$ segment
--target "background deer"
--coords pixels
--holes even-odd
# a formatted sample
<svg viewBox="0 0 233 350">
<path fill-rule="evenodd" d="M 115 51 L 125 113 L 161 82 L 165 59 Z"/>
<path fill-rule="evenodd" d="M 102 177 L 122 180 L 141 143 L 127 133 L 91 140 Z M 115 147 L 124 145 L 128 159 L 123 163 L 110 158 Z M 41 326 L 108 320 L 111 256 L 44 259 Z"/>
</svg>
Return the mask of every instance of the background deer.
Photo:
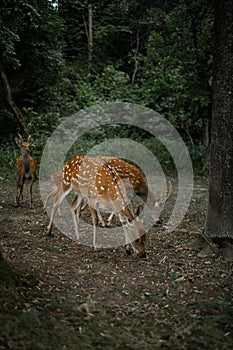
<svg viewBox="0 0 233 350">
<path fill-rule="evenodd" d="M 30 180 L 29 190 L 29 194 L 30 208 L 32 208 L 32 189 L 36 174 L 37 167 L 35 159 L 31 156 L 29 154 L 30 144 L 31 146 L 33 139 L 32 141 L 31 135 L 29 135 L 27 141 L 23 141 L 23 140 L 20 134 L 14 138 L 16 143 L 20 148 L 21 150 L 21 156 L 19 156 L 16 160 L 16 170 L 17 180 L 16 189 L 15 202 L 17 206 L 19 206 L 22 195 L 25 180 L 27 179 Z"/>
<path fill-rule="evenodd" d="M 93 244 L 96 249 L 96 229 L 98 221 L 98 216 L 97 211 L 101 210 L 118 213 L 125 233 L 126 241 L 126 249 L 129 254 L 132 248 L 137 251 L 139 257 L 145 257 L 145 246 L 146 232 L 144 228 L 142 219 L 143 211 L 141 205 L 138 209 L 136 219 L 132 214 L 127 205 L 127 192 L 123 181 L 115 169 L 101 159 L 90 157 L 79 157 L 77 156 L 64 164 L 62 171 L 62 180 L 58 191 L 55 197 L 48 228 L 48 234 L 51 234 L 53 220 L 57 209 L 67 195 L 73 190 L 78 194 L 78 198 L 76 202 L 75 208 L 79 209 L 84 199 L 88 202 L 91 213 L 93 225 Z M 79 238 L 79 234 L 77 229 L 77 238 Z M 75 214 L 72 215 L 74 219 Z"/>
</svg>

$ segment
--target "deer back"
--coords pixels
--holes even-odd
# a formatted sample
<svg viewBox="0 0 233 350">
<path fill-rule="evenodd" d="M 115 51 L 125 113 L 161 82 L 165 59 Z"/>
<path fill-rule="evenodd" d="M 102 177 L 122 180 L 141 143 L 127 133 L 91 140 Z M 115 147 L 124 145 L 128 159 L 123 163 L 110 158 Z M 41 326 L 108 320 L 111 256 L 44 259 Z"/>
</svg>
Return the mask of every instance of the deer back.
<svg viewBox="0 0 233 350">
<path fill-rule="evenodd" d="M 74 158 L 72 162 L 64 165 L 63 179 L 65 186 L 69 181 L 74 191 L 84 198 L 87 198 L 89 205 L 96 209 L 98 205 L 100 210 L 114 209 L 116 211 L 124 210 L 127 205 L 125 201 L 126 195 L 126 190 L 121 177 L 117 174 L 116 170 L 102 160 L 94 157 L 84 157 L 80 158 Z"/>
</svg>

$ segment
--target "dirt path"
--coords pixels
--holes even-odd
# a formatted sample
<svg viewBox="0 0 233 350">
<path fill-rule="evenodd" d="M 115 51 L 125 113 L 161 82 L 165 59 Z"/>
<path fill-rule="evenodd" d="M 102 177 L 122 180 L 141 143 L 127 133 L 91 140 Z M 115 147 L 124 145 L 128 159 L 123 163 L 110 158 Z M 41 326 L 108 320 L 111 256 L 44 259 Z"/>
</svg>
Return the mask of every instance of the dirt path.
<svg viewBox="0 0 233 350">
<path fill-rule="evenodd" d="M 123 248 L 109 249 L 101 249 L 95 252 L 91 247 L 80 245 L 56 230 L 54 238 L 49 239 L 45 236 L 48 217 L 42 211 L 37 182 L 35 187 L 34 204 L 33 210 L 29 208 L 27 201 L 19 208 L 14 208 L 10 183 L 1 182 L 0 207 L 1 250 L 7 260 L 31 281 L 15 287 L 16 293 L 15 300 L 7 301 L 5 293 L 2 310 L 6 317 L 1 320 L 0 349 L 190 349 L 233 349 L 233 309 L 232 264 L 215 255 L 207 258 L 198 258 L 198 246 L 193 244 L 200 236 L 204 225 L 207 196 L 207 183 L 205 179 L 197 179 L 190 208 L 183 221 L 174 232 L 168 233 L 163 226 L 155 226 L 150 230 L 147 242 L 147 259 L 140 259 L 134 256 L 127 256 Z M 164 212 L 165 222 L 172 205 L 172 200 Z M 32 282 L 30 275 L 36 278 Z"/>
</svg>

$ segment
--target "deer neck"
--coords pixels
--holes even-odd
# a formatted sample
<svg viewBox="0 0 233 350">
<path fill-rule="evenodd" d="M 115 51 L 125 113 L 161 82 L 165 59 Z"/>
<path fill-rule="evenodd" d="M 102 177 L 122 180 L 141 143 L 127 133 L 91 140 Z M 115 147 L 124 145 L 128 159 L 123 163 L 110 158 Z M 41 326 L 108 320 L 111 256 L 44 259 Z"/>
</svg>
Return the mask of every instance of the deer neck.
<svg viewBox="0 0 233 350">
<path fill-rule="evenodd" d="M 28 172 L 29 174 L 30 168 L 30 163 L 29 156 L 28 154 L 24 154 L 22 155 L 23 163 L 26 175 Z"/>
</svg>

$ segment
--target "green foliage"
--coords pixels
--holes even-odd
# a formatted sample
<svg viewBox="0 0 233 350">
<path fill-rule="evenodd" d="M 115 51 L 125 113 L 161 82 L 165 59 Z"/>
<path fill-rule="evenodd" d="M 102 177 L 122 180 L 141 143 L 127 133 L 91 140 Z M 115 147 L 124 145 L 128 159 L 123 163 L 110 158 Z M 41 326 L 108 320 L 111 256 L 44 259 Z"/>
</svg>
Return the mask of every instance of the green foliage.
<svg viewBox="0 0 233 350">
<path fill-rule="evenodd" d="M 40 112 L 42 113 L 37 112 L 32 108 L 28 107 L 23 109 L 24 117 L 25 117 L 25 121 L 27 125 L 27 129 L 29 134 L 33 134 L 34 136 L 38 133 L 47 137 L 50 135 L 54 128 L 58 125 L 59 121 L 59 117 L 54 111 Z"/>
<path fill-rule="evenodd" d="M 0 167 L 3 171 L 3 175 L 2 173 L 1 176 L 7 176 L 9 170 L 15 168 L 15 161 L 18 155 L 17 150 L 17 148 L 12 137 L 10 140 L 5 138 L 1 138 L 0 141 L 1 156 L 0 157 Z"/>
<path fill-rule="evenodd" d="M 20 92 L 16 93 L 23 100 L 28 103 L 29 99 L 36 99 L 37 105 L 45 100 L 46 92 L 46 86 L 50 86 L 54 84 L 63 65 L 61 33 L 62 29 L 62 22 L 56 10 L 49 1 L 45 0 L 33 1 L 17 0 L 3 0 L 0 17 L 0 62 L 5 68 L 7 74 L 11 74 L 13 80 L 20 78 Z"/>
<path fill-rule="evenodd" d="M 16 42 L 19 42 L 20 40 L 19 36 L 10 30 L 10 28 L 6 27 L 2 18 L 0 18 L 0 46 L 1 58 L 1 62 L 8 62 L 10 63 L 12 67 L 17 68 L 21 65 L 17 57 L 15 50 L 15 46 Z"/>
<path fill-rule="evenodd" d="M 189 147 L 196 169 L 202 169 L 205 150 L 204 145 L 208 143 L 204 138 L 203 129 L 211 114 L 211 83 L 213 12 L 211 0 L 185 1 L 179 3 L 172 1 L 166 3 L 133 1 L 129 4 L 124 1 L 92 1 L 93 27 L 93 56 L 91 69 L 87 70 L 88 62 L 88 1 L 70 0 L 59 1 L 54 7 L 52 1 L 40 0 L 36 2 L 32 0 L 3 0 L 0 18 L 0 61 L 4 66 L 12 87 L 12 91 L 17 104 L 23 112 L 28 129 L 34 136 L 36 157 L 39 158 L 47 138 L 62 119 L 82 109 L 104 102 L 123 101 L 144 105 L 165 116 L 174 125 Z M 12 114 L 2 109 L 0 120 L 4 124 L 10 137 L 19 131 Z M 113 131 L 103 129 L 91 138 L 83 139 L 83 151 L 93 139 L 97 142 L 103 137 L 108 137 Z M 131 130 L 122 130 L 122 134 L 131 136 Z M 163 155 L 163 151 L 154 146 L 156 153 Z M 145 143 L 151 143 L 150 137 Z M 163 159 L 168 159 L 164 154 Z"/>
<path fill-rule="evenodd" d="M 149 14 L 151 22 L 156 24 L 157 30 L 151 32 L 146 43 L 147 53 L 143 60 L 143 67 L 141 71 L 140 81 L 144 88 L 146 104 L 153 109 L 167 117 L 178 130 L 181 133 L 192 140 L 199 140 L 202 136 L 202 129 L 204 120 L 208 118 L 210 109 L 210 102 L 211 90 L 209 84 L 209 80 L 211 76 L 211 30 L 213 23 L 213 19 L 210 14 L 205 12 L 206 9 L 200 9 L 200 5 L 198 2 L 196 7 L 192 4 L 193 12 L 190 11 L 190 6 L 185 4 L 177 6 L 168 13 L 163 12 L 157 9 L 151 10 Z M 200 59 L 202 59 L 204 64 L 200 66 Z"/>
<path fill-rule="evenodd" d="M 72 66 L 69 66 L 63 76 L 56 91 L 57 96 L 62 97 L 57 99 L 57 103 L 56 107 L 61 112 L 62 111 L 63 116 L 100 103 L 120 101 L 136 102 L 136 94 L 133 88 L 131 88 L 129 81 L 129 77 L 125 72 L 117 70 L 111 65 L 105 67 L 101 73 L 88 75 L 82 74 L 78 74 Z"/>
<path fill-rule="evenodd" d="M 142 140 L 142 144 L 146 146 L 154 155 L 157 159 L 159 163 L 162 167 L 166 173 L 169 173 L 174 175 L 176 171 L 175 165 L 171 156 L 168 151 L 163 144 L 156 139 L 152 137 L 150 138 L 146 138 Z"/>
</svg>

